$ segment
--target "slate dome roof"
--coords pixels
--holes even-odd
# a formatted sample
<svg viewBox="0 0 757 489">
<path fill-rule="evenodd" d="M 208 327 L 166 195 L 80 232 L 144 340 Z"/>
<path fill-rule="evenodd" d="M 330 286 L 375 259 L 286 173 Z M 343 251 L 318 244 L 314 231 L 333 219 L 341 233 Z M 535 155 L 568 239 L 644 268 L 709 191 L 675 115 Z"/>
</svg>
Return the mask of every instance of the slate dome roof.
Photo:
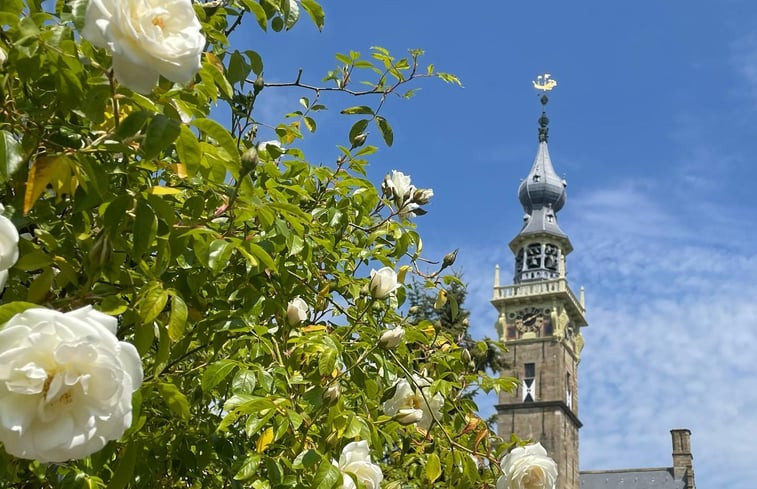
<svg viewBox="0 0 757 489">
<path fill-rule="evenodd" d="M 521 183 L 518 190 L 518 197 L 526 213 L 531 215 L 533 210 L 543 207 L 551 207 L 553 211 L 557 212 L 564 206 L 566 199 L 566 181 L 557 175 L 552 165 L 546 141 L 541 141 L 531 170 L 526 178 Z"/>
</svg>

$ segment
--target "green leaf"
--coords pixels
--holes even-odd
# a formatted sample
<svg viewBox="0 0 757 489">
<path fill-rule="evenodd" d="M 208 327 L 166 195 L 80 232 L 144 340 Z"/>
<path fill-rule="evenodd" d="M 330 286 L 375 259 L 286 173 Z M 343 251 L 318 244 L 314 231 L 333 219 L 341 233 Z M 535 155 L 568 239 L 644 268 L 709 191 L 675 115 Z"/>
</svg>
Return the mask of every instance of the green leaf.
<svg viewBox="0 0 757 489">
<path fill-rule="evenodd" d="M 363 133 L 364 133 L 370 121 L 369 119 L 362 119 L 354 123 L 349 132 L 349 139 L 351 143 L 354 142 L 357 137 Z"/>
<path fill-rule="evenodd" d="M 338 468 L 333 465 L 329 460 L 324 459 L 321 463 L 315 475 L 312 486 L 316 489 L 331 489 L 335 488 L 339 480 L 341 473 Z M 349 477 L 348 475 L 344 475 L 344 477 Z"/>
<path fill-rule="evenodd" d="M 459 305 L 456 298 L 453 294 L 448 294 L 448 295 L 450 306 L 451 321 L 454 322 L 457 318 L 459 314 Z"/>
<path fill-rule="evenodd" d="M 52 258 L 46 253 L 39 250 L 35 250 L 20 257 L 20 258 L 15 265 L 15 268 L 27 272 L 42 269 L 52 264 Z"/>
<path fill-rule="evenodd" d="M 111 230 L 117 228 L 122 221 L 126 212 L 134 206 L 133 197 L 128 194 L 124 194 L 117 197 L 113 200 L 105 204 L 104 211 L 101 206 L 101 210 L 102 220 L 105 226 Z"/>
<path fill-rule="evenodd" d="M 255 51 L 247 50 L 243 53 L 248 57 L 253 72 L 257 75 L 262 74 L 263 68 L 263 64 L 262 57 Z"/>
<path fill-rule="evenodd" d="M 209 244 L 208 251 L 208 264 L 211 270 L 217 273 L 227 266 L 231 254 L 234 249 L 234 245 L 223 239 L 216 239 Z"/>
<path fill-rule="evenodd" d="M 302 118 L 305 125 L 307 128 L 311 133 L 316 131 L 316 123 L 315 121 L 312 117 L 306 116 Z"/>
<path fill-rule="evenodd" d="M 383 139 L 388 146 L 392 146 L 393 142 L 393 131 L 386 119 L 380 116 L 376 116 L 376 122 L 382 134 Z"/>
<path fill-rule="evenodd" d="M 150 122 L 147 128 L 143 142 L 141 147 L 143 152 L 144 158 L 149 159 L 157 156 L 160 152 L 166 148 L 179 136 L 180 130 L 180 122 L 157 113 Z"/>
<path fill-rule="evenodd" d="M 237 366 L 235 361 L 227 359 L 223 359 L 208 366 L 203 373 L 201 381 L 201 387 L 204 392 L 208 392 L 223 381 Z"/>
<path fill-rule="evenodd" d="M 243 463 L 241 467 L 234 477 L 235 480 L 246 480 L 251 478 L 257 474 L 257 469 L 259 465 L 261 458 L 260 454 L 250 454 Z"/>
<path fill-rule="evenodd" d="M 42 303 L 50 290 L 54 275 L 52 268 L 47 268 L 33 280 L 29 286 L 27 294 L 27 301 L 35 303 Z"/>
<path fill-rule="evenodd" d="M 439 72 L 436 76 L 440 78 L 445 82 L 457 85 L 461 87 L 463 86 L 461 82 L 458 77 L 452 74 L 448 73 Z"/>
<path fill-rule="evenodd" d="M 260 246 L 252 242 L 246 241 L 243 246 L 245 246 L 249 252 L 262 261 L 264 265 L 270 269 L 275 270 L 276 266 L 271 256 Z"/>
<path fill-rule="evenodd" d="M 196 136 L 189 127 L 182 125 L 180 128 L 180 133 L 176 142 L 176 149 L 180 162 L 184 164 L 189 176 L 194 176 L 199 168 L 201 164 L 202 153 L 199 141 Z"/>
<path fill-rule="evenodd" d="M 359 417 L 350 414 L 349 421 L 345 427 L 343 437 L 348 439 L 357 437 L 360 434 L 362 426 Z"/>
<path fill-rule="evenodd" d="M 135 260 L 139 260 L 146 251 L 151 248 L 156 236 L 158 224 L 156 216 L 151 206 L 144 200 L 138 200 L 136 206 L 134 224 L 133 237 L 134 241 L 132 251 L 132 256 Z"/>
<path fill-rule="evenodd" d="M 236 164 L 238 166 L 240 162 L 240 157 L 238 147 L 236 141 L 230 133 L 219 123 L 211 119 L 203 118 L 193 120 L 192 124 L 218 143 L 220 146 Z"/>
<path fill-rule="evenodd" d="M 267 31 L 267 20 L 268 18 L 265 11 L 261 5 L 257 1 L 253 0 L 243 0 L 244 5 L 246 6 L 248 10 L 254 14 L 257 22 L 260 27 L 265 31 Z"/>
<path fill-rule="evenodd" d="M 354 107 L 345 108 L 340 113 L 349 115 L 354 114 L 364 114 L 373 115 L 374 113 L 373 109 L 367 106 L 352 106 Z"/>
<path fill-rule="evenodd" d="M 140 302 L 140 316 L 143 323 L 151 323 L 164 309 L 168 299 L 168 292 L 163 288 L 161 284 L 157 282 L 154 282 L 149 285 L 149 288 Z"/>
<path fill-rule="evenodd" d="M 71 0 L 69 4 L 71 11 L 74 25 L 79 32 L 84 28 L 86 9 L 91 0 Z"/>
<path fill-rule="evenodd" d="M 323 30 L 322 29 L 325 23 L 325 13 L 322 7 L 319 3 L 314 0 L 301 0 L 302 7 L 303 7 L 319 30 Z"/>
<path fill-rule="evenodd" d="M 232 381 L 232 392 L 235 394 L 252 394 L 253 391 L 256 385 L 256 380 L 255 373 L 251 370 L 242 370 L 237 373 Z"/>
<path fill-rule="evenodd" d="M 114 134 L 115 138 L 121 141 L 127 138 L 133 137 L 136 134 L 141 130 L 150 114 L 148 111 L 140 110 L 129 114 L 119 125 Z"/>
<path fill-rule="evenodd" d="M 284 0 L 281 4 L 283 8 L 285 19 L 286 30 L 290 30 L 296 23 L 299 18 L 300 13 L 298 4 L 296 0 Z"/>
<path fill-rule="evenodd" d="M 253 414 L 250 415 L 245 423 L 245 432 L 249 438 L 251 437 L 259 432 L 260 429 L 268 423 L 275 414 L 277 414 L 275 410 L 271 410 L 262 417 L 258 417 Z"/>
<path fill-rule="evenodd" d="M 15 301 L 6 304 L 0 305 L 0 328 L 8 322 L 13 316 L 22 312 L 30 308 L 39 307 L 41 306 L 33 303 L 21 301 Z"/>
<path fill-rule="evenodd" d="M 180 391 L 176 385 L 169 383 L 159 383 L 155 385 L 169 408 L 174 414 L 185 420 L 190 418 L 190 408 L 189 403 L 185 395 Z"/>
<path fill-rule="evenodd" d="M 0 129 L 0 172 L 6 179 L 12 175 L 23 164 L 23 156 L 22 149 L 20 144 L 11 133 Z"/>
<path fill-rule="evenodd" d="M 152 323 L 138 323 L 135 327 L 134 345 L 137 349 L 140 355 L 143 356 L 148 352 L 154 341 L 155 337 L 155 331 Z"/>
<path fill-rule="evenodd" d="M 216 56 L 211 53 L 206 53 L 206 57 L 208 60 L 203 66 L 203 70 L 207 69 L 207 71 L 215 83 L 227 99 L 231 99 L 233 96 L 233 89 L 231 84 L 223 70 L 223 66 Z"/>
<path fill-rule="evenodd" d="M 247 62 L 239 51 L 234 51 L 230 57 L 227 70 L 227 78 L 230 83 L 234 84 L 245 80 L 249 75 L 251 68 L 250 64 Z"/>
<path fill-rule="evenodd" d="M 441 468 L 441 463 L 439 457 L 436 453 L 431 453 L 428 458 L 426 463 L 425 470 L 425 478 L 431 483 L 432 483 L 441 476 L 442 471 Z"/>
<path fill-rule="evenodd" d="M 186 329 L 188 313 L 188 310 L 186 304 L 182 298 L 177 295 L 173 294 L 171 298 L 171 310 L 168 327 L 168 335 L 172 341 L 177 341 L 182 338 Z"/>
<path fill-rule="evenodd" d="M 338 354 L 338 351 L 335 344 L 328 336 L 324 336 L 323 344 L 324 350 L 319 357 L 319 373 L 322 375 L 330 375 L 333 371 L 335 367 Z"/>
<path fill-rule="evenodd" d="M 123 489 L 127 487 L 128 483 L 132 481 L 138 453 L 139 452 L 138 447 L 133 444 L 129 444 L 119 452 L 117 459 L 118 463 L 109 484 L 108 483 L 107 489 Z"/>
</svg>

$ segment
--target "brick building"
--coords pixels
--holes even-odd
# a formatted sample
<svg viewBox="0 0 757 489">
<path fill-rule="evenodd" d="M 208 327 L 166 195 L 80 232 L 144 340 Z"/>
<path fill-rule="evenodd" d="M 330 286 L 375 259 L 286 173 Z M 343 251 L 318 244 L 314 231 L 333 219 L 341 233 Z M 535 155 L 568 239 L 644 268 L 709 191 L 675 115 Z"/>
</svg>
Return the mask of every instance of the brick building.
<svg viewBox="0 0 757 489">
<path fill-rule="evenodd" d="M 536 156 L 530 171 L 518 188 L 518 197 L 525 211 L 523 227 L 509 245 L 516 259 L 512 285 L 501 285 L 499 266 L 495 269 L 494 292 L 491 301 L 498 313 L 496 325 L 499 336 L 508 346 L 507 360 L 509 367 L 502 375 L 518 378 L 520 384 L 515 392 L 501 392 L 497 407 L 499 434 L 507 438 L 512 432 L 523 438 L 541 442 L 557 463 L 559 472 L 557 489 L 695 489 L 689 429 L 672 430 L 672 467 L 595 471 L 580 471 L 578 458 L 579 430 L 582 424 L 579 418 L 578 367 L 584 342 L 581 331 L 587 324 L 583 288 L 575 295 L 566 279 L 566 257 L 573 249 L 570 240 L 557 223 L 557 213 L 564 206 L 566 198 L 566 183 L 554 170 L 548 150 L 548 119 L 544 110 L 539 121 L 539 142 Z M 540 99 L 545 110 L 548 100 L 546 94 Z"/>
</svg>

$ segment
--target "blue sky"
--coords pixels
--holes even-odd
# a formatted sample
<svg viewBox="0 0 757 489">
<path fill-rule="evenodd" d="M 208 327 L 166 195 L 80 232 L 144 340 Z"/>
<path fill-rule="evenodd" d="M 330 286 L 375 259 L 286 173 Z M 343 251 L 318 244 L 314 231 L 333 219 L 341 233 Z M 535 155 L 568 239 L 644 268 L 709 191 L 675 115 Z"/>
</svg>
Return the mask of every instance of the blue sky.
<svg viewBox="0 0 757 489">
<path fill-rule="evenodd" d="M 499 263 L 508 279 L 514 262 L 506 243 L 518 232 L 523 212 L 515 196 L 519 180 L 527 174 L 537 149 L 538 98 L 529 84 L 537 74 L 548 70 L 559 83 L 549 102 L 551 156 L 557 171 L 568 179 L 568 202 L 557 218 L 576 248 L 567 260 L 571 287 L 586 286 L 589 325 L 579 375 L 581 469 L 670 466 L 671 460 L 670 428 L 690 427 L 698 486 L 752 489 L 757 476 L 752 447 L 757 434 L 757 222 L 754 218 L 757 87 L 757 4 L 750 0 L 609 2 L 605 0 L 470 3 L 442 0 L 435 2 L 325 2 L 326 26 L 322 34 L 305 21 L 288 34 L 264 33 L 250 23 L 232 38 L 239 49 L 254 49 L 263 56 L 267 81 L 293 81 L 300 66 L 304 82 L 316 83 L 337 64 L 332 54 L 381 45 L 400 56 L 409 48 L 425 48 L 427 61 L 462 78 L 464 89 L 431 80 L 417 84 L 423 89 L 410 101 L 390 100 L 384 112 L 395 130 L 395 145 L 385 148 L 374 129 L 368 140 L 382 148 L 371 160 L 369 175 L 377 184 L 391 168 L 411 174 L 416 185 L 435 189 L 428 215 L 416 219 L 430 259 L 459 247 L 458 263 L 468 281 L 473 330 L 477 336 L 494 335 L 495 310 L 489 305 L 494 266 Z M 345 144 L 348 125 L 338 109 L 369 101 L 326 97 L 330 110 L 318 117 L 319 130 L 302 144 L 311 162 L 329 164 L 338 156 L 335 144 Z M 297 97 L 308 94 L 289 89 L 265 89 L 259 99 L 257 117 L 275 124 L 280 114 L 297 109 Z"/>
</svg>

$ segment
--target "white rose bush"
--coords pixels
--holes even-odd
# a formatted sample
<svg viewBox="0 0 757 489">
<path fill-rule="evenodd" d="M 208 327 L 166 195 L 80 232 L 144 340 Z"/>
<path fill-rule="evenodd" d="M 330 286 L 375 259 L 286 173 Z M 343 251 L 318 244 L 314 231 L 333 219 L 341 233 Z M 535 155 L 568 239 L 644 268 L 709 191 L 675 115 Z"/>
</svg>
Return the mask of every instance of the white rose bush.
<svg viewBox="0 0 757 489">
<path fill-rule="evenodd" d="M 401 162 L 404 156 L 391 150 L 394 134 L 385 112 L 402 110 L 397 97 L 428 78 L 459 84 L 455 77 L 424 64 L 420 49 L 396 57 L 380 46 L 336 54 L 336 64 L 318 73 L 266 69 L 261 47 L 229 44 L 236 29 L 268 31 L 258 39 L 273 46 L 290 29 L 325 27 L 326 14 L 316 0 L 244 0 L 193 2 L 189 0 L 78 0 L 54 2 L 1 1 L 0 51 L 5 55 L 0 71 L 0 262 L 4 287 L 0 295 L 0 487 L 113 488 L 199 487 L 220 489 L 493 487 L 502 476 L 501 457 L 518 442 L 501 440 L 478 414 L 471 392 L 513 388 L 513 379 L 492 378 L 472 367 L 463 347 L 429 320 L 409 321 L 404 284 L 411 274 L 439 292 L 451 285 L 441 257 L 424 257 L 415 221 L 433 210 L 433 189 L 415 187 L 406 173 L 396 170 L 385 179 L 368 171 L 369 158 L 380 148 Z M 322 145 L 334 152 L 307 156 L 302 141 L 320 137 L 319 124 L 335 124 L 328 133 L 345 136 Z M 300 109 L 276 116 L 258 106 L 291 95 Z M 318 119 L 326 108 L 343 116 Z"/>
</svg>

